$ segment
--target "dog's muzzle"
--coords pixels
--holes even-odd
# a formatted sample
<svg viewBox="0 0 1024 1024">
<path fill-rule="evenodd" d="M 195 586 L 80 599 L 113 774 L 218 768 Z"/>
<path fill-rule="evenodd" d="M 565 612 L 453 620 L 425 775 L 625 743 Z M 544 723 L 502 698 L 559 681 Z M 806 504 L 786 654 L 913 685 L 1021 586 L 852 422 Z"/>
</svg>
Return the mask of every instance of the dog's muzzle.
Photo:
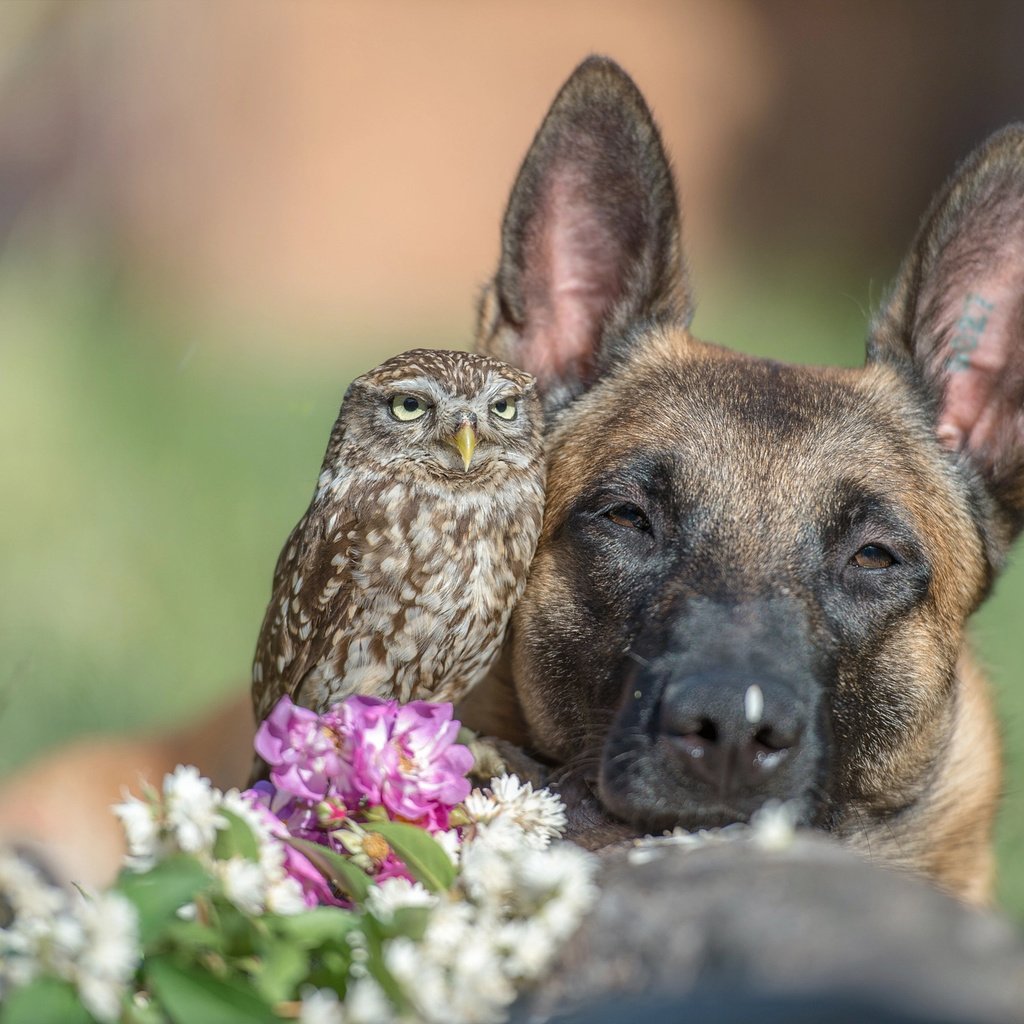
<svg viewBox="0 0 1024 1024">
<path fill-rule="evenodd" d="M 652 831 L 672 827 L 707 828 L 746 820 L 768 800 L 794 800 L 801 803 L 803 818 L 809 821 L 822 765 L 822 744 L 817 720 L 822 688 L 811 670 L 807 644 L 795 626 L 786 627 L 790 635 L 781 637 L 769 624 L 779 621 L 778 610 L 705 606 L 678 621 L 660 654 L 633 662 L 624 683 L 621 704 L 604 746 L 598 789 L 604 805 L 617 816 Z"/>
</svg>

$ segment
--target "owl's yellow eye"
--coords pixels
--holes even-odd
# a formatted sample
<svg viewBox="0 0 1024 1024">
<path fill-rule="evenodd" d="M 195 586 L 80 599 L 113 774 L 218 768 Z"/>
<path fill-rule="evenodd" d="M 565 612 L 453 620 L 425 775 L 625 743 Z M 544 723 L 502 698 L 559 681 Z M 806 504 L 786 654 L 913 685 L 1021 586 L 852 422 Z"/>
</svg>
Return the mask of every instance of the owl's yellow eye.
<svg viewBox="0 0 1024 1024">
<path fill-rule="evenodd" d="M 515 398 L 509 397 L 503 397 L 491 404 L 490 411 L 500 418 L 509 421 L 515 419 L 517 412 L 517 404 Z"/>
<path fill-rule="evenodd" d="M 415 420 L 423 416 L 428 408 L 427 404 L 416 396 L 399 394 L 392 398 L 390 402 L 390 410 L 393 416 L 400 421 L 407 422 Z"/>
</svg>

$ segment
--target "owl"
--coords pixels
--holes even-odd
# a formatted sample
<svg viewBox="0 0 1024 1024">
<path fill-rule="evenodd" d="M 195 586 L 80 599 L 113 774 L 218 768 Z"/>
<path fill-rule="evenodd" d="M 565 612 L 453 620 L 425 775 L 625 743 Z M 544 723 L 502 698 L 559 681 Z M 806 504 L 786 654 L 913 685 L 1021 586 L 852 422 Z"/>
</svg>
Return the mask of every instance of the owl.
<svg viewBox="0 0 1024 1024">
<path fill-rule="evenodd" d="M 541 526 L 545 478 L 541 404 L 532 376 L 493 358 L 457 351 L 413 350 L 391 359 L 351 383 L 334 426 L 311 504 L 286 541 L 275 568 L 272 597 L 263 622 L 253 665 L 253 702 L 258 721 L 267 716 L 282 694 L 317 712 L 354 693 L 407 700 L 456 701 L 483 677 L 500 650 L 509 617 L 523 590 Z"/>
</svg>

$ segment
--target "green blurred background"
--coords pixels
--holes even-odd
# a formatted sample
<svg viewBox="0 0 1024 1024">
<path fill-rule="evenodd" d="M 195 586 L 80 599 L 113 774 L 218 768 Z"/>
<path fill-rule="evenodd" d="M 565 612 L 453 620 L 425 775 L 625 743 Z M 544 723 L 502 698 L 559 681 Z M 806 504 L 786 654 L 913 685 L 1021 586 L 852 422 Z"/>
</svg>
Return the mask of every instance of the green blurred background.
<svg viewBox="0 0 1024 1024">
<path fill-rule="evenodd" d="M 698 296 L 697 334 L 754 352 L 807 362 L 860 363 L 866 324 L 934 187 L 987 132 L 1024 113 L 1024 74 L 1015 42 L 1024 37 L 1024 6 L 1010 3 L 524 3 L 347 4 L 40 2 L 0 6 L 0 567 L 0 774 L 11 773 L 82 734 L 126 732 L 188 722 L 244 685 L 278 547 L 308 500 L 330 426 L 348 379 L 392 353 L 415 345 L 468 345 L 475 291 L 493 266 L 502 204 L 528 140 L 560 82 L 587 51 L 607 51 L 633 72 L 659 116 L 680 180 Z M 974 624 L 978 645 L 998 689 L 1010 763 L 999 837 L 1002 898 L 1024 919 L 1024 570 L 1019 556 Z"/>
</svg>

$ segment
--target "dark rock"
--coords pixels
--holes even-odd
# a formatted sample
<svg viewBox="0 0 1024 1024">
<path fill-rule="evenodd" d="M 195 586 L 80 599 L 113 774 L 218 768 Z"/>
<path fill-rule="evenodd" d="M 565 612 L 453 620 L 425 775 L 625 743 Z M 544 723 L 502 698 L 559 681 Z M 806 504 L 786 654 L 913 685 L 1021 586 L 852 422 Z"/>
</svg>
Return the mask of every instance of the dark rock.
<svg viewBox="0 0 1024 1024">
<path fill-rule="evenodd" d="M 1024 939 L 1008 921 L 993 913 L 968 908 L 911 875 L 876 865 L 826 838 L 808 832 L 780 850 L 763 849 L 750 838 L 694 848 L 666 845 L 606 852 L 599 903 L 564 952 L 547 982 L 520 1007 L 519 1022 L 549 1020 L 618 1024 L 635 1021 L 768 1022 L 929 1022 L 953 1024 L 1024 1021 Z"/>
</svg>

